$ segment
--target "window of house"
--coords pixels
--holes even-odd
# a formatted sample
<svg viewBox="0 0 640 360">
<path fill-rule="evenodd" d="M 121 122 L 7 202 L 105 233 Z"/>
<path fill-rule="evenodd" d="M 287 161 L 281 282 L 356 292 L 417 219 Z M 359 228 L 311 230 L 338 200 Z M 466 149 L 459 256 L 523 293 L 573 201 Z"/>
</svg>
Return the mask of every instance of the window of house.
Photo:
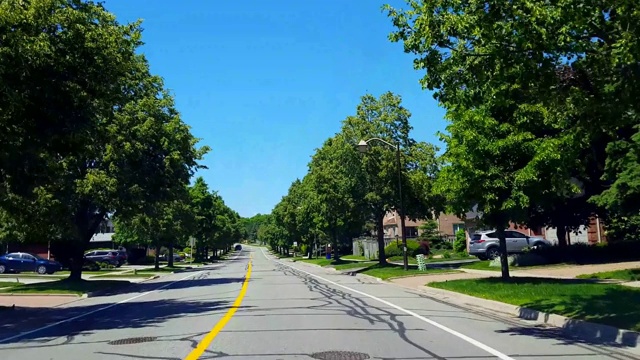
<svg viewBox="0 0 640 360">
<path fill-rule="evenodd" d="M 404 229 L 406 230 L 406 236 L 409 237 L 416 237 L 418 236 L 417 229 L 416 227 L 408 227 Z"/>
<path fill-rule="evenodd" d="M 461 229 L 465 230 L 464 229 L 464 223 L 454 223 L 453 226 L 453 234 L 455 235 Z"/>
</svg>

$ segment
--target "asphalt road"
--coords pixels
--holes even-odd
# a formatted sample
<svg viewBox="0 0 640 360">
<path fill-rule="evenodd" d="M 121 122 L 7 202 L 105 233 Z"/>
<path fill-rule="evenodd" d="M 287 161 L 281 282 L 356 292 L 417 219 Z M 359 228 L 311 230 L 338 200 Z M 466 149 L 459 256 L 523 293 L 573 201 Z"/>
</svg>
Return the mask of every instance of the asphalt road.
<svg viewBox="0 0 640 360">
<path fill-rule="evenodd" d="M 90 298 L 52 309 L 18 310 L 0 312 L 0 360 L 50 359 L 79 360 L 102 359 L 371 359 L 581 359 L 632 359 L 622 353 L 565 339 L 552 330 L 530 327 L 522 323 L 460 309 L 431 299 L 423 295 L 366 277 L 341 275 L 329 270 L 302 264 L 276 261 L 259 248 L 246 248 L 235 258 L 217 266 L 166 276 L 153 281 L 131 286 L 121 293 Z"/>
</svg>

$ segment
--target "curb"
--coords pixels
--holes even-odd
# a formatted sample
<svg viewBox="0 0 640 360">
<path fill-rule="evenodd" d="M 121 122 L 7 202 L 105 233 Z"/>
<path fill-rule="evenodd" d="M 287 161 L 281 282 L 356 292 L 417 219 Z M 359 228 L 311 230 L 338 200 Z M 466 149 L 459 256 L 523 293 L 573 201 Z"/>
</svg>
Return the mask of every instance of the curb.
<svg viewBox="0 0 640 360">
<path fill-rule="evenodd" d="M 559 315 L 499 302 L 441 289 L 433 288 L 426 286 L 419 288 L 410 287 L 378 279 L 378 281 L 391 284 L 406 289 L 415 290 L 425 293 L 434 299 L 469 309 L 474 309 L 496 312 L 509 317 L 514 317 L 535 323 L 559 328 L 566 335 L 587 342 L 602 345 L 607 345 L 622 349 L 640 356 L 640 332 L 617 328 L 612 326 L 574 319 Z"/>
</svg>

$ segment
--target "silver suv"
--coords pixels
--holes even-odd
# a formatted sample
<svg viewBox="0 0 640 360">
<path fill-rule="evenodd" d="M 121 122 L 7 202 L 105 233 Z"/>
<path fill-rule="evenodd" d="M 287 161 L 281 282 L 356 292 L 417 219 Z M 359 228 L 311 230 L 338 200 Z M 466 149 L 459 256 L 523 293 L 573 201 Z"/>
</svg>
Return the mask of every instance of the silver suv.
<svg viewBox="0 0 640 360">
<path fill-rule="evenodd" d="M 493 259 L 499 256 L 499 241 L 495 230 L 479 231 L 471 235 L 469 243 L 469 254 L 477 257 L 482 260 Z M 549 241 L 541 237 L 529 236 L 517 231 L 511 230 L 505 230 L 507 253 L 518 253 L 523 252 L 525 248 L 532 248 L 552 245 Z"/>
</svg>

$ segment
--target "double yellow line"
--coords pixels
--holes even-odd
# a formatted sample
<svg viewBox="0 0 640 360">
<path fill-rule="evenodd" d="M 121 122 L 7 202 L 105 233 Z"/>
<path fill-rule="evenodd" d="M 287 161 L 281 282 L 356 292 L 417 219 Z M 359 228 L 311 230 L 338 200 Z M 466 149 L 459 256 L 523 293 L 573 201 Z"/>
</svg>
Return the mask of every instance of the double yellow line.
<svg viewBox="0 0 640 360">
<path fill-rule="evenodd" d="M 247 266 L 247 270 L 243 284 L 239 294 L 232 305 L 232 306 L 224 316 L 200 342 L 184 360 L 197 360 L 206 350 L 214 339 L 230 320 L 236 312 L 246 294 L 252 269 L 252 255 L 250 254 L 249 262 Z"/>
</svg>

